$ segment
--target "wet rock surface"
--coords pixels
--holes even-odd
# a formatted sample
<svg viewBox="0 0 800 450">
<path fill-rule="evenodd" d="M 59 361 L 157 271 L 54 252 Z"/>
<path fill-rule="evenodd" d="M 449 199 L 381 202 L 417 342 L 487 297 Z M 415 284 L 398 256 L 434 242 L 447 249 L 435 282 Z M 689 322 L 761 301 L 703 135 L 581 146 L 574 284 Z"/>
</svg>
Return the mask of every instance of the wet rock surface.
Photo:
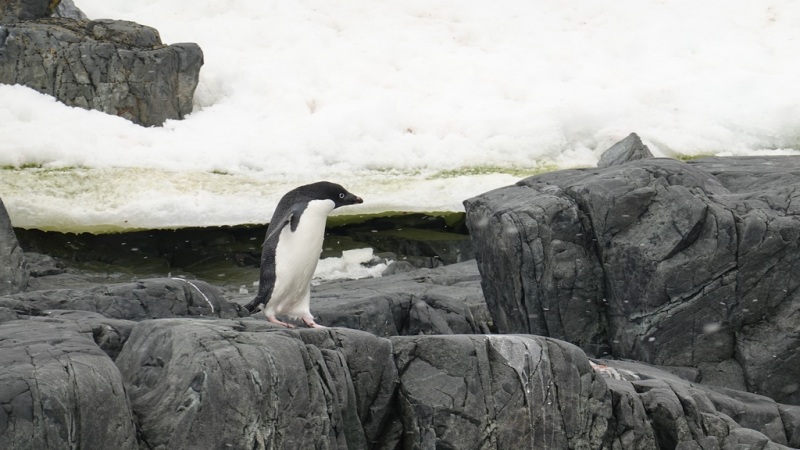
<svg viewBox="0 0 800 450">
<path fill-rule="evenodd" d="M 0 198 L 0 295 L 6 295 L 22 292 L 26 289 L 29 275 L 22 248 L 20 246 L 13 229 L 8 214 L 2 201 Z"/>
<path fill-rule="evenodd" d="M 318 322 L 327 326 L 344 327 L 367 331 L 379 336 L 430 334 L 478 334 L 490 332 L 491 318 L 485 304 L 480 286 L 480 275 L 474 260 L 468 262 L 431 269 L 418 269 L 408 272 L 371 279 L 327 282 L 314 287 L 312 293 L 311 310 Z"/>
<path fill-rule="evenodd" d="M 748 158 L 703 158 L 688 163 L 666 159 L 647 159 L 605 168 L 569 170 L 539 175 L 466 201 L 467 217 L 478 257 L 487 303 L 500 333 L 537 333 L 573 342 L 592 354 L 629 358 L 665 366 L 686 366 L 699 368 L 701 378 L 742 387 L 788 404 L 800 404 L 800 350 L 800 324 L 797 270 L 800 263 L 800 217 L 794 199 L 800 185 L 800 157 Z"/>
<path fill-rule="evenodd" d="M 4 15 L 0 23 L 0 83 L 22 85 L 51 96 L 68 105 L 94 110 L 121 117 L 143 126 L 161 126 L 167 119 L 182 119 L 192 111 L 192 101 L 203 60 L 202 50 L 195 43 L 163 44 L 156 29 L 132 22 L 120 20 L 86 20 L 76 8 L 65 7 L 61 11 L 62 17 L 51 17 L 53 3 L 45 2 L 47 10 L 40 13 L 17 12 L 21 22 Z M 25 6 L 29 2 L 18 2 Z"/>
<path fill-rule="evenodd" d="M 138 449 L 133 415 L 120 372 L 112 360 L 94 341 L 92 327 L 69 320 L 38 319 L 16 320 L 0 324 L 0 432 L 0 447 L 7 449 L 36 449 L 107 448 Z"/>
<path fill-rule="evenodd" d="M 91 311 L 110 318 L 139 321 L 148 319 L 170 317 L 201 316 L 216 318 L 232 318 L 248 315 L 237 304 L 229 302 L 224 298 L 217 288 L 198 280 L 191 281 L 178 278 L 170 279 L 151 279 L 125 283 L 103 285 L 81 289 L 62 289 L 35 291 L 5 297 L 41 310 L 53 309 Z"/>
<path fill-rule="evenodd" d="M 647 146 L 643 144 L 640 137 L 635 133 L 631 133 L 628 137 L 617 143 L 603 153 L 597 165 L 599 167 L 606 167 L 616 165 L 620 165 L 635 160 L 652 158 L 654 157 Z"/>
</svg>

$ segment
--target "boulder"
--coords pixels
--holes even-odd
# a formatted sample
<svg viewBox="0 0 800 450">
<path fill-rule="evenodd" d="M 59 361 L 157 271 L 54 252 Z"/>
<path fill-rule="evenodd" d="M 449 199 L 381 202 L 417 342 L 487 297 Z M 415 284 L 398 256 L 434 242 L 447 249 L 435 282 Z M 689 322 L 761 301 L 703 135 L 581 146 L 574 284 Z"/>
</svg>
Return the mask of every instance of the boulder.
<svg viewBox="0 0 800 450">
<path fill-rule="evenodd" d="M 247 312 L 237 304 L 228 302 L 216 288 L 202 281 L 177 278 L 159 278 L 124 283 L 104 285 L 83 289 L 64 289 L 33 291 L 6 297 L 7 299 L 26 304 L 39 310 L 58 309 L 77 310 L 95 312 L 109 318 L 138 321 L 147 319 L 169 317 L 200 316 L 215 318 L 231 318 L 247 316 Z"/>
<path fill-rule="evenodd" d="M 630 161 L 652 158 L 654 157 L 647 146 L 643 144 L 637 133 L 631 133 L 628 137 L 615 144 L 603 153 L 597 165 L 599 167 L 605 167 L 623 164 Z"/>
<path fill-rule="evenodd" d="M 53 12 L 53 17 L 71 18 L 81 20 L 87 19 L 87 16 L 76 6 L 72 0 L 60 0 L 57 6 Z"/>
<path fill-rule="evenodd" d="M 11 224 L 10 220 L 1 198 L 0 200 L 0 296 L 19 293 L 26 289 L 29 275 L 24 256 L 23 251 L 20 247 Z"/>
<path fill-rule="evenodd" d="M 397 378 L 390 341 L 363 332 L 341 329 L 308 329 L 293 331 L 266 322 L 246 319 L 236 321 L 216 320 L 163 319 L 145 321 L 137 324 L 117 361 L 139 425 L 142 444 L 151 449 L 238 448 L 258 449 L 277 448 L 395 448 L 401 436 L 393 407 Z"/>
<path fill-rule="evenodd" d="M 444 448 L 457 449 L 472 448 L 491 449 L 546 448 L 560 449 L 599 448 L 608 427 L 608 420 L 611 415 L 611 403 L 605 383 L 592 369 L 585 355 L 574 345 L 535 336 L 457 336 L 440 336 L 393 337 L 395 359 L 400 379 L 398 401 L 405 432 L 405 448 L 422 449 Z"/>
<path fill-rule="evenodd" d="M 82 327 L 73 321 L 16 320 L 0 324 L 0 435 L 0 449 L 88 449 L 92 448 L 137 449 L 135 424 L 121 375 L 114 363 L 94 342 L 91 328 Z"/>
<path fill-rule="evenodd" d="M 69 18 L 46 18 L 34 21 L 0 24 L 0 83 L 24 85 L 45 94 L 51 95 L 67 105 L 96 110 L 119 116 L 144 126 L 160 126 L 168 119 L 182 119 L 192 111 L 192 101 L 203 60 L 202 50 L 194 43 L 163 45 L 156 29 L 131 22 L 105 19 L 88 21 Z"/>
<path fill-rule="evenodd" d="M 604 437 L 612 405 L 604 383 L 581 351 L 570 344 L 533 336 L 423 336 L 382 338 L 359 331 L 335 328 L 290 330 L 265 322 L 248 319 L 232 320 L 161 319 L 138 322 L 117 360 L 140 428 L 141 447 L 155 449 L 212 448 L 473 448 L 598 448 Z"/>
<path fill-rule="evenodd" d="M 11 23 L 21 21 L 28 21 L 51 16 L 59 2 L 58 0 L 0 0 L 0 23 Z"/>
<path fill-rule="evenodd" d="M 480 287 L 480 277 L 475 260 L 434 269 L 421 269 L 378 278 L 328 282 L 313 287 L 311 302 L 311 311 L 318 323 L 328 326 L 345 327 L 369 332 L 379 336 L 413 335 L 420 334 L 462 334 L 489 333 L 491 321 Z M 264 318 L 262 313 L 256 318 Z"/>
<path fill-rule="evenodd" d="M 800 404 L 800 313 L 800 281 L 792 275 L 800 269 L 800 202 L 792 201 L 800 190 L 800 157 L 706 158 L 687 163 L 668 159 L 647 159 L 604 168 L 567 170 L 542 174 L 465 201 L 468 223 L 474 240 L 486 301 L 500 333 L 533 333 L 569 340 L 593 355 L 610 354 L 665 366 L 697 367 L 703 378 L 725 380 L 788 404 Z"/>
<path fill-rule="evenodd" d="M 474 259 L 474 253 L 470 239 L 468 235 L 427 229 L 404 228 L 397 230 L 354 231 L 350 233 L 354 239 L 360 242 L 364 242 L 381 251 L 390 251 L 409 257 L 434 257 L 440 260 L 445 264 L 452 264 Z"/>
<path fill-rule="evenodd" d="M 610 431 L 606 437 L 605 448 L 635 449 L 654 448 L 700 449 L 739 448 L 734 446 L 747 442 L 751 444 L 769 445 L 763 448 L 785 449 L 796 421 L 782 419 L 781 406 L 768 397 L 690 382 L 653 366 L 629 361 L 607 360 L 597 360 L 596 369 L 606 380 L 615 399 Z M 641 411 L 645 412 L 647 423 L 641 420 Z M 652 444 L 651 435 L 655 437 L 656 445 Z M 616 422 L 622 422 L 625 426 L 621 426 Z M 620 397 L 619 406 L 616 398 Z"/>
</svg>

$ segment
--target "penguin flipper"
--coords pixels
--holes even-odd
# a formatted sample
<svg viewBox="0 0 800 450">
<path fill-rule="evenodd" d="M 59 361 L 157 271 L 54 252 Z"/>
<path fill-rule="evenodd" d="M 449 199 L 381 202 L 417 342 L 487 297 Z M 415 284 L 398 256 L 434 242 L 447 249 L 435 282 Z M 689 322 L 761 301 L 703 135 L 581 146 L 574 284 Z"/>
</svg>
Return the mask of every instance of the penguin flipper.
<svg viewBox="0 0 800 450">
<path fill-rule="evenodd" d="M 270 224 L 264 241 L 261 246 L 263 247 L 269 240 L 275 236 L 280 234 L 281 230 L 288 224 L 291 224 L 291 230 L 294 231 L 297 227 L 300 216 L 307 206 L 306 203 L 299 203 L 290 208 L 278 221 L 274 220 Z"/>
</svg>

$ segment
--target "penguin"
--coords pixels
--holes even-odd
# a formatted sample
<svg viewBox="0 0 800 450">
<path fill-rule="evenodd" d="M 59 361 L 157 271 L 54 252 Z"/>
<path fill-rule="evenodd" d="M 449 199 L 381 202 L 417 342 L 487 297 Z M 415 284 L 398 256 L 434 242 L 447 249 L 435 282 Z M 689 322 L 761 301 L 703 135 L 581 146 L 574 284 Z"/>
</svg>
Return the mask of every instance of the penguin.
<svg viewBox="0 0 800 450">
<path fill-rule="evenodd" d="M 310 302 L 310 283 L 316 268 L 322 248 L 327 215 L 336 208 L 348 205 L 364 203 L 361 198 L 349 192 L 340 185 L 324 181 L 298 187 L 285 194 L 279 202 L 268 227 L 262 251 L 259 289 L 255 298 L 245 306 L 250 313 L 256 312 L 260 305 L 264 305 L 264 313 L 271 322 L 290 328 L 295 326 L 280 321 L 276 318 L 276 314 L 284 314 L 294 318 L 300 318 L 309 327 L 323 327 L 315 323 L 309 308 Z"/>
</svg>

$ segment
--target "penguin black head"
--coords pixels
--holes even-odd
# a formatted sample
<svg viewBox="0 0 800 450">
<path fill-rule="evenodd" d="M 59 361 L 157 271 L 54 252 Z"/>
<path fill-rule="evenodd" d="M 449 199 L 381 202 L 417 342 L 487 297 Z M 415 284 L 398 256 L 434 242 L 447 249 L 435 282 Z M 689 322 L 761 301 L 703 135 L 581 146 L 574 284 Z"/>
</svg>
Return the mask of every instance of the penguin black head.
<svg viewBox="0 0 800 450">
<path fill-rule="evenodd" d="M 346 190 L 345 188 L 338 184 L 324 181 L 303 186 L 296 189 L 314 199 L 323 200 L 331 199 L 335 204 L 334 208 L 355 204 L 363 203 L 362 199 Z"/>
</svg>

